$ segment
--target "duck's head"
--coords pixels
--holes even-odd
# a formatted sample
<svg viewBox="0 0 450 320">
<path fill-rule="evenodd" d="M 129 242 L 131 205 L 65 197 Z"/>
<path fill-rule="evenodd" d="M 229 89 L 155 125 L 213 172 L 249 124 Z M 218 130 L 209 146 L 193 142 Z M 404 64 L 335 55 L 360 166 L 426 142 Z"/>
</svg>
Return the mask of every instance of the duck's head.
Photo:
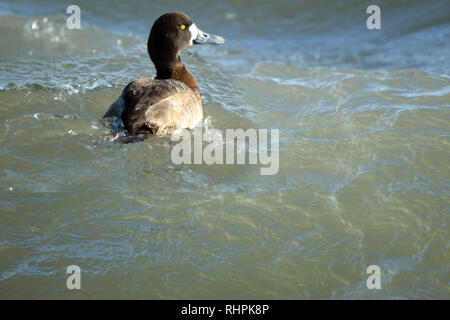
<svg viewBox="0 0 450 320">
<path fill-rule="evenodd" d="M 206 33 L 200 30 L 189 16 L 181 12 L 169 12 L 159 17 L 154 23 L 151 29 L 147 45 L 148 52 L 152 61 L 156 65 L 168 66 L 179 62 L 179 54 L 184 50 L 194 45 L 201 44 L 222 44 L 226 41 L 222 37 Z"/>
</svg>

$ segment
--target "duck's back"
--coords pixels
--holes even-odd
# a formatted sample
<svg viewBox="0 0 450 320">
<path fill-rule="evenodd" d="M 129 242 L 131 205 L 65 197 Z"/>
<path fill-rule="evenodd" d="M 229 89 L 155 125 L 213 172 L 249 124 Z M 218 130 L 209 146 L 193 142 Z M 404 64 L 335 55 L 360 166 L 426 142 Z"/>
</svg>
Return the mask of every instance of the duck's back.
<svg viewBox="0 0 450 320">
<path fill-rule="evenodd" d="M 134 81 L 128 84 L 123 91 L 121 96 L 113 103 L 104 117 L 116 117 L 121 118 L 124 125 L 130 134 L 156 134 L 160 135 L 169 134 L 175 129 L 180 128 L 193 128 L 203 117 L 203 106 L 201 97 L 199 93 L 193 90 L 181 81 L 170 79 L 161 80 L 148 78 L 143 78 Z"/>
</svg>

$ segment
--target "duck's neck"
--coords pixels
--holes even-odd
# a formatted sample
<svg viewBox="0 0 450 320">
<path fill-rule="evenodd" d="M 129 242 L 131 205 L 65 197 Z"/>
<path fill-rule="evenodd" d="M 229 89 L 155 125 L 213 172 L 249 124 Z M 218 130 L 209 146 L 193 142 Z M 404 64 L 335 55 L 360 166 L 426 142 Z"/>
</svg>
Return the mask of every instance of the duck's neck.
<svg viewBox="0 0 450 320">
<path fill-rule="evenodd" d="M 157 73 L 156 79 L 172 79 L 180 81 L 184 83 L 189 87 L 195 91 L 199 92 L 198 84 L 195 78 L 189 70 L 185 66 L 179 58 L 177 64 L 165 65 L 155 65 Z"/>
</svg>

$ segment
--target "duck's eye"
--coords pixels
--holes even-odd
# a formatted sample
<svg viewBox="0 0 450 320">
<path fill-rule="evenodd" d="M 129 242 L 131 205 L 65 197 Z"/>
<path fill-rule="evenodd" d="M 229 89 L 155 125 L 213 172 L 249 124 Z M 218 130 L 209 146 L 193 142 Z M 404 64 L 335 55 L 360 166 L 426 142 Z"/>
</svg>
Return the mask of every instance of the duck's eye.
<svg viewBox="0 0 450 320">
<path fill-rule="evenodd" d="M 180 27 L 183 31 L 186 27 L 183 23 Z"/>
</svg>

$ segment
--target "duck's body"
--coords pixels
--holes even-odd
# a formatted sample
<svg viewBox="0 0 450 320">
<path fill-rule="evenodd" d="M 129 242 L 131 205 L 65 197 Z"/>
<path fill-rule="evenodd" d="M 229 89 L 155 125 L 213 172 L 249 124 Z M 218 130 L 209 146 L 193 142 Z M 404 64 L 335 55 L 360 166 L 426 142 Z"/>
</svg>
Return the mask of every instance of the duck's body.
<svg viewBox="0 0 450 320">
<path fill-rule="evenodd" d="M 198 29 L 190 18 L 183 13 L 171 12 L 160 17 L 154 24 L 150 33 L 147 46 L 150 57 L 155 65 L 157 72 L 156 78 L 141 78 L 130 83 L 126 86 L 121 95 L 110 107 L 103 118 L 110 118 L 115 117 L 121 119 L 126 130 L 132 135 L 144 134 L 149 135 L 157 134 L 162 135 L 169 134 L 177 128 L 192 128 L 203 119 L 203 102 L 196 79 L 181 61 L 179 54 L 185 49 L 197 43 L 204 43 L 209 42 L 219 44 L 225 42 L 222 38 L 204 33 Z"/>
<path fill-rule="evenodd" d="M 104 117 L 116 117 L 121 119 L 125 128 L 131 135 L 146 134 L 156 134 L 160 135 L 169 134 L 176 128 L 194 128 L 197 123 L 203 119 L 203 102 L 200 94 L 189 87 L 184 83 L 180 81 L 171 79 L 159 80 L 148 78 L 141 78 L 128 84 L 121 95 L 110 108 Z"/>
</svg>

